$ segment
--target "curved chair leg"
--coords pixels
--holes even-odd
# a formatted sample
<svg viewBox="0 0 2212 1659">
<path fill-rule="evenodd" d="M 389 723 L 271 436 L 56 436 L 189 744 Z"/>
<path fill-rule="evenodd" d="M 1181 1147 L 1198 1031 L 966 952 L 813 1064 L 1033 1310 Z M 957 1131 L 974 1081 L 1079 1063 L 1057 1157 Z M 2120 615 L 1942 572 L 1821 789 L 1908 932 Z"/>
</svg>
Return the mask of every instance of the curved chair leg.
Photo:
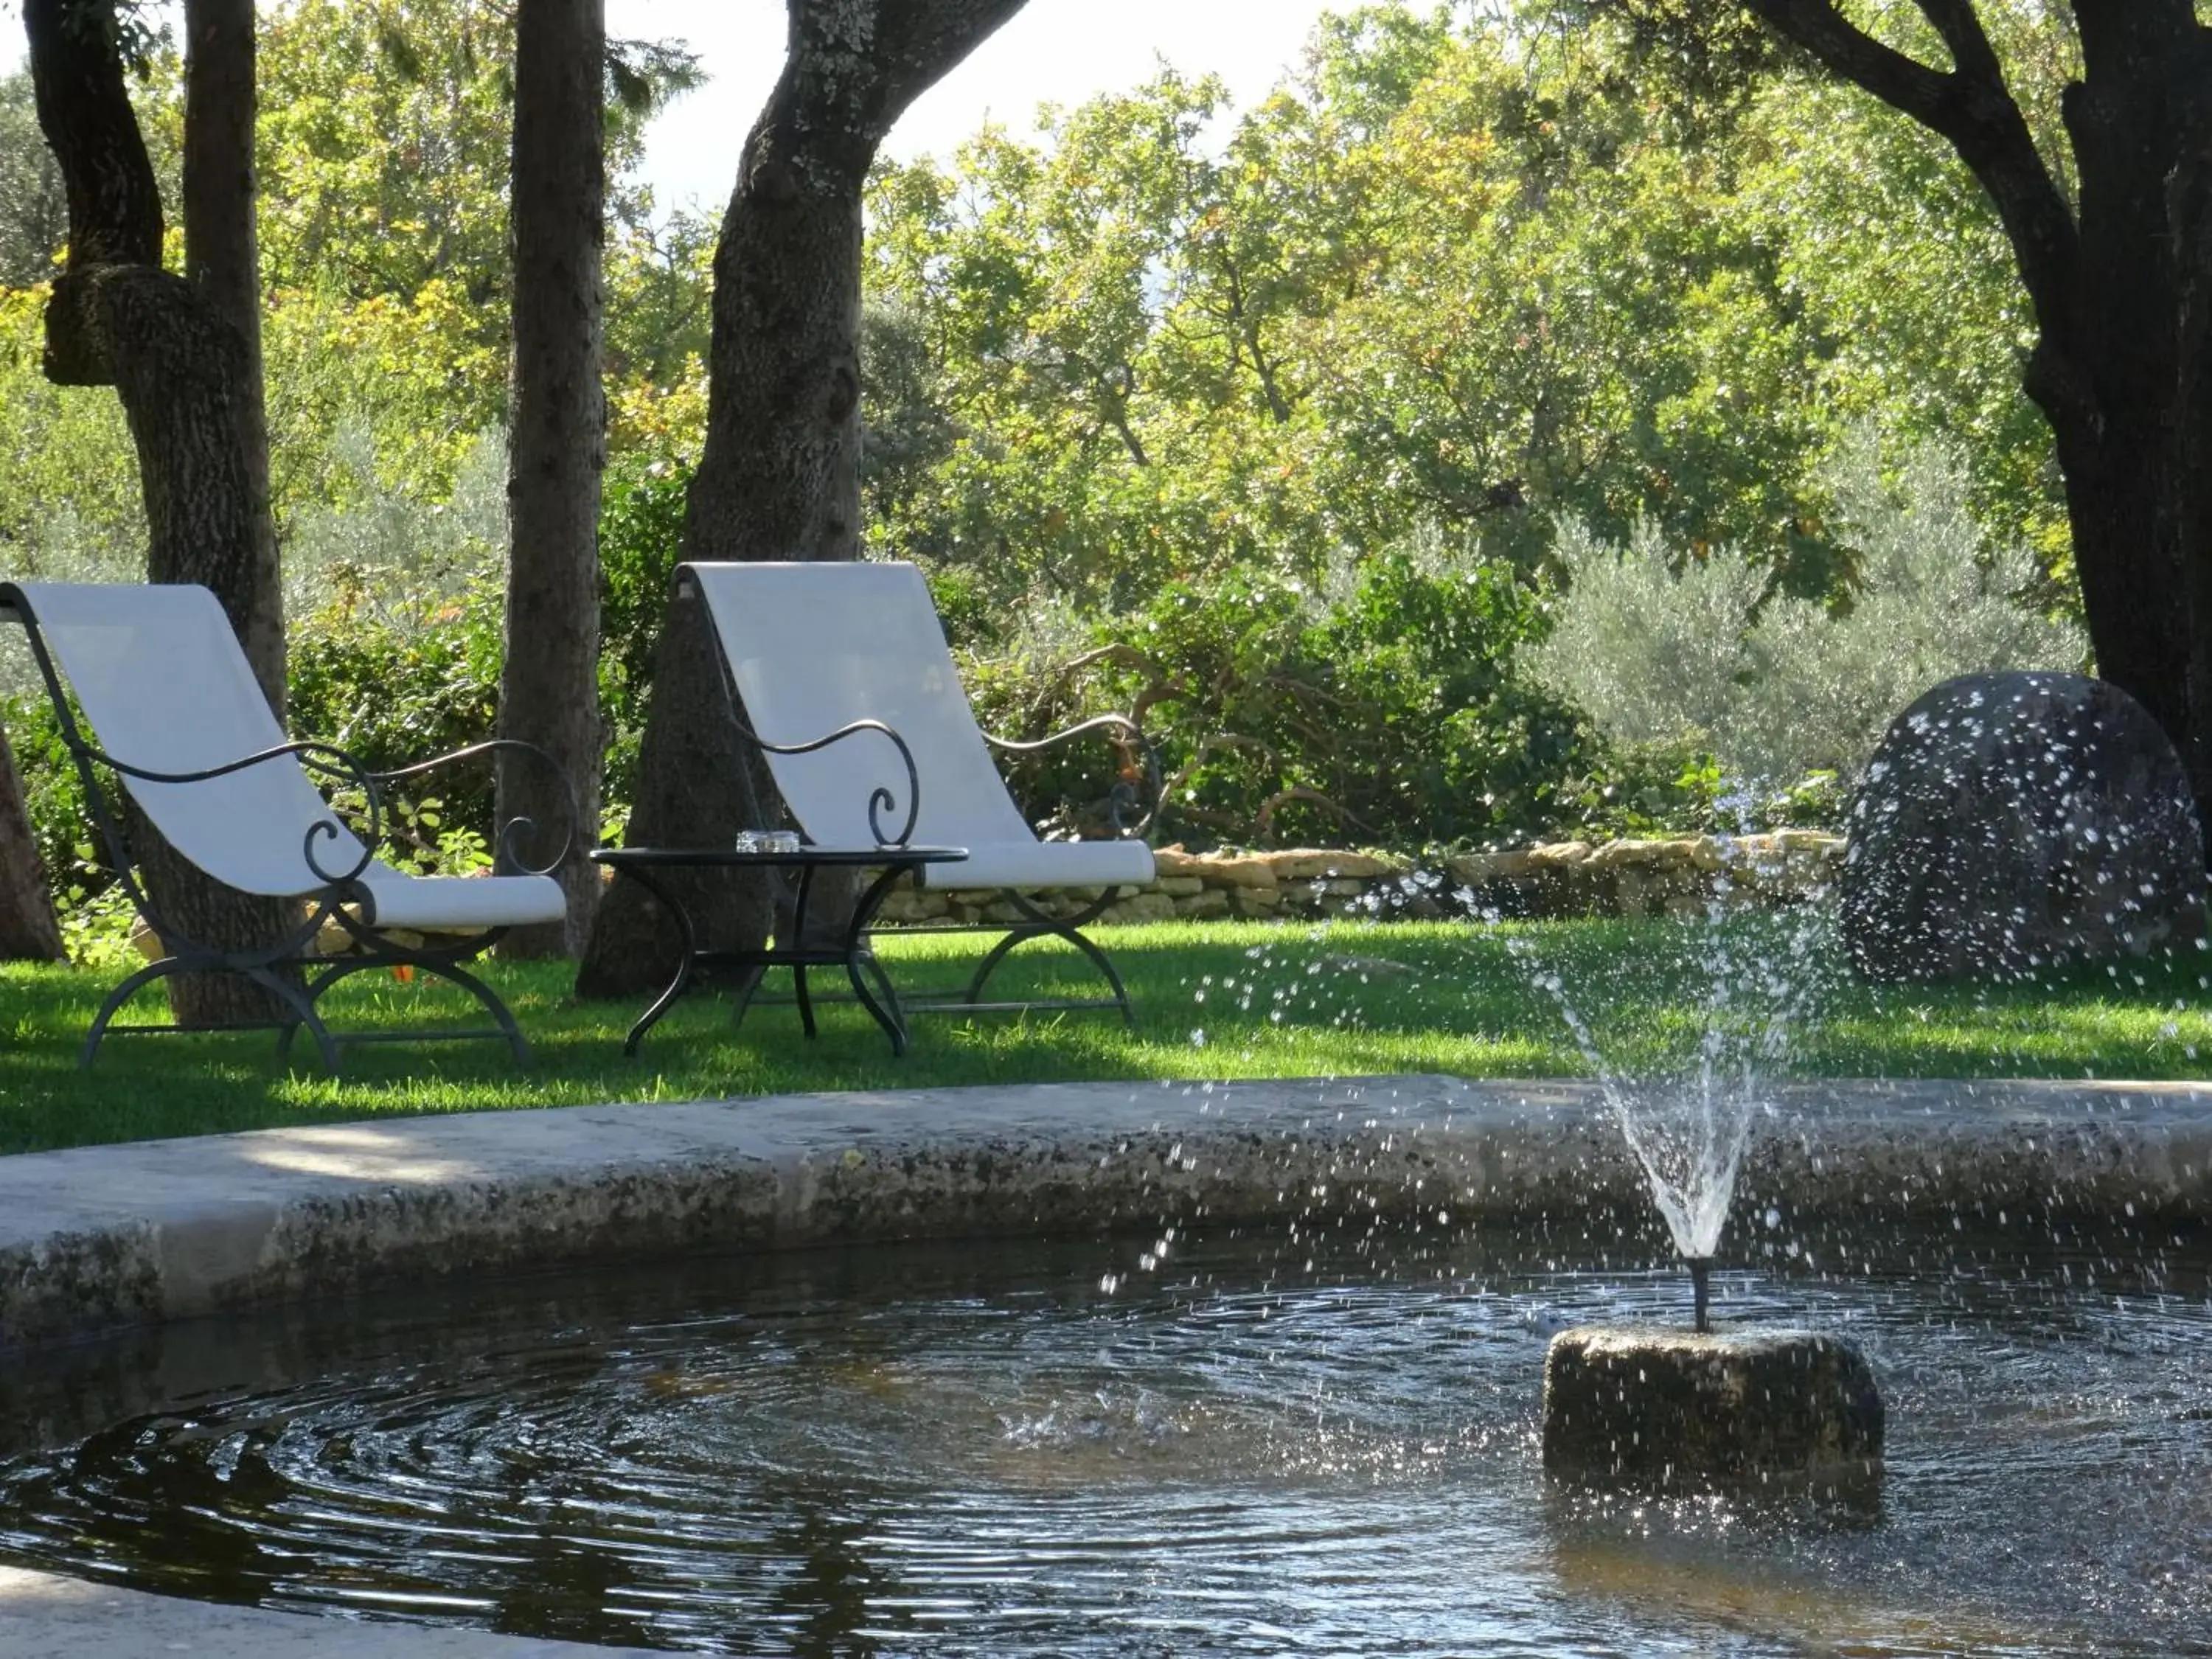
<svg viewBox="0 0 2212 1659">
<path fill-rule="evenodd" d="M 264 969 L 246 971 L 246 976 L 270 991 L 292 1008 L 298 1018 L 283 1027 L 279 1036 L 279 1058 L 288 1057 L 294 1036 L 302 1024 L 309 1030 L 326 1071 L 334 1075 L 339 1071 L 340 1054 L 337 1041 L 314 1008 L 324 984 L 307 991 L 284 980 L 283 976 Z"/>
<path fill-rule="evenodd" d="M 1096 901 L 1073 917 L 1063 920 L 1048 917 L 1020 894 L 1007 890 L 1001 895 L 1027 917 L 1025 924 L 1007 933 L 988 951 L 969 982 L 965 1000 L 971 1003 L 981 1001 L 984 984 L 1014 948 L 1036 938 L 1054 937 L 1066 940 L 1088 958 L 1107 981 L 1127 1026 L 1134 1027 L 1133 1009 L 1121 975 L 1101 949 L 1079 929 L 1098 917 L 1114 901 L 1118 889 L 1110 884 Z"/>
<path fill-rule="evenodd" d="M 133 972 L 112 990 L 95 1015 L 80 1051 L 79 1069 L 88 1069 L 107 1027 L 114 1017 L 136 993 L 148 985 L 185 969 L 185 964 L 177 957 L 165 957 Z"/>
<path fill-rule="evenodd" d="M 902 1057 L 908 1042 L 903 1015 L 893 983 L 865 942 L 879 902 L 903 872 L 895 869 L 884 871 L 866 891 L 853 911 L 845 941 L 845 958 L 848 973 L 857 1000 L 876 1020 L 890 1039 L 895 1058 Z M 872 991 L 867 979 L 874 981 Z"/>
<path fill-rule="evenodd" d="M 295 1020 L 281 1030 L 276 1050 L 280 1060 L 288 1060 L 297 1031 L 312 1019 L 311 1031 L 319 1031 L 319 1046 L 325 1046 L 326 1061 L 330 1055 L 323 1037 L 327 1036 L 327 1027 L 312 1012 L 324 994 L 338 981 L 374 964 L 370 961 L 357 959 L 346 959 L 331 963 L 309 980 L 303 993 L 310 1013 L 307 1018 Z"/>
<path fill-rule="evenodd" d="M 984 986 L 1000 963 L 1019 945 L 1042 935 L 1045 930 L 1032 927 L 1011 928 L 992 945 L 973 974 L 963 995 L 963 1000 L 971 1004 L 980 1001 Z"/>
<path fill-rule="evenodd" d="M 429 957 L 414 957 L 403 959 L 421 970 L 445 979 L 471 993 L 489 1013 L 508 1042 L 512 1054 L 519 1065 L 528 1065 L 532 1055 L 526 1041 L 503 1001 L 487 985 L 454 963 Z"/>
<path fill-rule="evenodd" d="M 281 1029 L 279 1054 L 285 1054 L 299 1025 L 307 1026 L 326 1068 L 335 1073 L 338 1064 L 338 1050 L 331 1033 L 313 1011 L 312 1001 L 299 988 L 262 964 L 240 965 L 235 963 L 198 962 L 171 956 L 134 972 L 111 992 L 94 1017 L 80 1053 L 80 1069 L 88 1069 L 114 1017 L 137 992 L 158 980 L 182 972 L 234 972 L 269 992 L 289 1009 L 295 1018 Z"/>
<path fill-rule="evenodd" d="M 259 963 L 247 966 L 216 962 L 197 962 L 171 956 L 131 974 L 111 992 L 94 1017 L 80 1052 L 79 1068 L 88 1070 L 113 1018 L 134 994 L 151 983 L 180 972 L 234 972 L 270 992 L 291 1010 L 296 1018 L 283 1028 L 279 1054 L 285 1051 L 298 1024 L 307 1024 L 327 1069 L 336 1073 L 339 1055 L 334 1041 L 299 988 Z"/>
<path fill-rule="evenodd" d="M 410 954 L 392 957 L 373 956 L 349 957 L 329 963 L 310 980 L 303 994 L 302 1018 L 286 1027 L 279 1037 L 279 1056 L 286 1056 L 299 1028 L 305 1024 L 315 1034 L 327 1061 L 333 1061 L 336 1043 L 313 1009 L 323 996 L 342 981 L 374 968 L 405 965 L 449 981 L 471 994 L 494 1018 L 518 1063 L 526 1064 L 530 1058 L 528 1045 L 503 1002 L 486 985 L 453 963 L 439 957 Z"/>
</svg>

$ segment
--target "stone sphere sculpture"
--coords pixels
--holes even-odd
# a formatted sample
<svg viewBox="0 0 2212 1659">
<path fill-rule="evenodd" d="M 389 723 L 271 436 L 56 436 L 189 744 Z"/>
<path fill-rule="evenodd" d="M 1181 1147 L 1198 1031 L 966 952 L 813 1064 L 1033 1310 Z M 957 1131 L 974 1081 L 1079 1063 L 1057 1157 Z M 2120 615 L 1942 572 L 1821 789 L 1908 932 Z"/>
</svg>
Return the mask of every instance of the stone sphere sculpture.
<svg viewBox="0 0 2212 1659">
<path fill-rule="evenodd" d="M 2167 942 L 2191 947 L 2205 930 L 2205 872 L 2202 836 L 2186 778 L 2166 733 L 2137 702 L 2108 683 L 2075 675 L 2008 672 L 1946 680 L 1919 698 L 1893 722 L 1874 754 L 1851 808 L 1838 885 L 1842 937 L 1856 970 L 1878 981 L 1938 981 L 1985 974 L 2020 977 L 2060 961 L 2143 955 Z"/>
</svg>

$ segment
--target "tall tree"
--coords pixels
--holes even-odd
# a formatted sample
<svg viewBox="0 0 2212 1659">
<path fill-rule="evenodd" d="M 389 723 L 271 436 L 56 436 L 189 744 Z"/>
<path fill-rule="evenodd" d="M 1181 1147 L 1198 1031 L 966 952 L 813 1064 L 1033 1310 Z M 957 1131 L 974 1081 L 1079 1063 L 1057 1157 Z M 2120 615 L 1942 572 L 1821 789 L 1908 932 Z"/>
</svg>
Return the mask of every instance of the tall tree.
<svg viewBox="0 0 2212 1659">
<path fill-rule="evenodd" d="M 605 53 L 604 0 L 521 0 L 517 11 L 511 201 L 514 340 L 508 489 L 511 538 L 499 732 L 539 744 L 574 780 L 583 822 L 574 828 L 585 846 L 595 838 L 603 741 L 597 694 L 599 635 L 597 525 L 605 459 L 605 400 L 601 386 L 605 177 L 600 95 Z M 580 951 L 600 892 L 597 870 L 578 857 L 562 873 L 569 903 L 564 926 L 517 931 L 507 948 L 531 955 Z M 557 780 L 503 755 L 498 779 L 498 818 L 551 824 L 567 815 Z"/>
<path fill-rule="evenodd" d="M 265 489 L 258 490 L 245 414 L 252 362 L 238 327 L 194 283 L 161 268 L 164 221 L 158 187 L 125 84 L 125 42 L 113 0 L 26 0 L 23 8 L 40 123 L 63 174 L 69 207 L 69 258 L 46 307 L 44 371 L 56 384 L 116 387 L 137 453 L 149 530 L 148 574 L 152 580 L 203 582 L 215 593 L 235 628 L 272 708 L 282 708 L 284 659 L 280 592 L 274 580 Z M 270 938 L 283 924 L 283 906 L 221 888 L 156 844 L 143 824 L 149 884 L 162 910 L 205 943 L 240 948 Z M 274 1011 L 261 992 L 237 977 L 190 975 L 170 980 L 173 1012 L 185 1024 L 264 1018 Z"/>
<path fill-rule="evenodd" d="M 852 559 L 860 548 L 860 343 L 864 185 L 881 142 L 906 108 L 1017 10 L 1024 0 L 790 0 L 784 70 L 746 142 L 718 243 L 714 270 L 708 431 L 702 460 L 690 487 L 683 549 L 685 559 Z M 706 845 L 727 835 L 747 812 L 746 763 L 722 714 L 720 669 L 699 605 L 673 603 L 662 633 L 629 836 L 632 844 Z M 623 886 L 601 908 L 579 980 L 580 991 L 604 995 L 648 986 L 665 972 L 666 944 L 657 913 L 641 896 Z M 710 943 L 758 936 L 763 911 L 725 886 L 698 893 L 693 912 Z"/>
<path fill-rule="evenodd" d="M 242 354 L 233 386 L 238 438 L 245 452 L 253 623 L 258 635 L 249 645 L 265 689 L 282 715 L 284 652 L 278 556 L 270 503 L 268 438 L 264 391 L 255 155 L 257 97 L 256 18 L 253 0 L 186 0 L 184 135 L 181 179 L 185 276 L 209 311 L 235 335 Z"/>
<path fill-rule="evenodd" d="M 2212 30 L 2198 21 L 2192 0 L 2071 0 L 2082 67 L 2060 106 L 2075 184 L 2070 200 L 2011 87 L 1988 23 L 1997 0 L 1915 0 L 1950 64 L 1939 68 L 1875 35 L 1831 0 L 1747 0 L 1750 9 L 1779 35 L 1943 139 L 1972 172 L 1998 210 L 2033 312 L 2038 337 L 2024 367 L 2025 389 L 2049 421 L 2063 472 L 2086 617 L 2101 675 L 2129 691 L 2157 718 L 2180 751 L 2203 816 L 2212 815 Z"/>
</svg>

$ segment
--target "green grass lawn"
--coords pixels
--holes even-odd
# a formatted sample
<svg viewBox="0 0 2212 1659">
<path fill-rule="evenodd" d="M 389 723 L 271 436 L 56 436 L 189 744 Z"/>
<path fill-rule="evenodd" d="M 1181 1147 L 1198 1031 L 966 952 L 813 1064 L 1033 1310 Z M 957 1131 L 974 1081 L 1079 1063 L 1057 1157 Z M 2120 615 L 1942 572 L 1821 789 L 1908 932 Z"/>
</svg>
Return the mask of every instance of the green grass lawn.
<svg viewBox="0 0 2212 1659">
<path fill-rule="evenodd" d="M 896 1060 L 873 1023 L 850 1004 L 821 1009 L 822 1036 L 807 1043 L 789 1006 L 759 1006 L 732 1032 L 726 997 L 698 994 L 660 1024 L 635 1060 L 622 1057 L 620 1040 L 641 1004 L 575 1002 L 565 966 L 490 963 L 486 969 L 533 1042 L 536 1063 L 519 1070 L 499 1043 L 369 1045 L 350 1052 L 341 1079 L 324 1075 L 304 1042 L 288 1069 L 265 1033 L 110 1039 L 89 1074 L 76 1069 L 76 1046 L 113 974 L 25 965 L 0 966 L 0 1152 L 406 1113 L 848 1089 L 1083 1079 L 1211 1079 L 1437 1072 L 1474 1077 L 1580 1075 L 1589 1071 L 1552 998 L 1530 982 L 1534 972 L 1555 972 L 1606 1048 L 1644 1063 L 1686 1052 L 1705 1026 L 1711 939 L 1700 926 L 1595 921 L 1477 927 L 1455 924 L 1180 924 L 1100 930 L 1139 1006 L 1134 1031 L 1109 1012 L 916 1018 L 910 1052 Z M 2212 1062 L 2212 962 L 2190 957 L 2054 974 L 2038 984 L 1871 989 L 1826 971 L 1813 1018 L 1795 1028 L 1783 1068 L 1804 1076 L 2198 1078 Z M 456 993 L 366 974 L 330 1000 L 341 1026 L 480 1023 Z M 883 950 L 902 984 L 956 982 L 981 943 L 970 936 L 889 939 Z M 993 984 L 1031 994 L 1092 991 L 1072 951 L 1032 945 Z M 1779 922 L 1739 960 L 1768 960 L 1793 985 L 1820 958 Z"/>
</svg>

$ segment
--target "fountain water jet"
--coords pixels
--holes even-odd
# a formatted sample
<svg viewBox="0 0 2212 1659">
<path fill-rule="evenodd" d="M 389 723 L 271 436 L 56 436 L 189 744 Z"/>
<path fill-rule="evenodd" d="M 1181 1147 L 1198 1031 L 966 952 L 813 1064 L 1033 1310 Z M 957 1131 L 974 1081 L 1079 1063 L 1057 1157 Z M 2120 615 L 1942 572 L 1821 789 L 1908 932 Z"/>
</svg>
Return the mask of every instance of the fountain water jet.
<svg viewBox="0 0 2212 1659">
<path fill-rule="evenodd" d="M 1778 915 L 1732 913 L 1718 892 L 1701 921 L 1684 924 L 1666 980 L 1698 988 L 1697 1018 L 1652 1033 L 1647 1013 L 1630 1032 L 1601 1031 L 1607 1003 L 1624 1001 L 1595 969 L 1544 963 L 1531 941 L 1517 938 L 1508 947 L 1530 967 L 1532 981 L 1553 999 L 1644 1174 L 1677 1253 L 1691 1271 L 1698 1329 L 1706 1328 L 1707 1275 L 1719 1248 L 1754 1120 L 1767 1106 L 1768 1080 L 1782 1067 L 1792 1035 L 1813 1018 L 1833 956 L 1828 916 L 1810 908 Z M 1654 964 L 1641 957 L 1613 972 L 1633 971 L 1632 1000 L 1646 993 Z M 1695 1039 L 1686 1054 L 1680 1048 L 1685 1035 Z"/>
<path fill-rule="evenodd" d="M 1871 1476 L 1881 1455 L 1884 1411 L 1869 1366 L 1850 1344 L 1806 1330 L 1713 1331 L 1710 1279 L 1753 1127 L 1793 1031 L 1809 1018 L 1825 975 L 1826 915 L 1809 909 L 1778 919 L 1730 916 L 1719 894 L 1703 921 L 1685 930 L 1688 969 L 1672 982 L 1704 986 L 1688 1062 L 1643 1036 L 1615 1048 L 1601 1042 L 1581 983 L 1572 994 L 1559 968 L 1538 966 L 1533 980 L 1553 998 L 1641 1168 L 1692 1285 L 1692 1328 L 1586 1327 L 1556 1334 L 1546 1355 L 1543 1444 L 1546 1466 L 1556 1473 L 1670 1486 L 1795 1474 Z"/>
</svg>

